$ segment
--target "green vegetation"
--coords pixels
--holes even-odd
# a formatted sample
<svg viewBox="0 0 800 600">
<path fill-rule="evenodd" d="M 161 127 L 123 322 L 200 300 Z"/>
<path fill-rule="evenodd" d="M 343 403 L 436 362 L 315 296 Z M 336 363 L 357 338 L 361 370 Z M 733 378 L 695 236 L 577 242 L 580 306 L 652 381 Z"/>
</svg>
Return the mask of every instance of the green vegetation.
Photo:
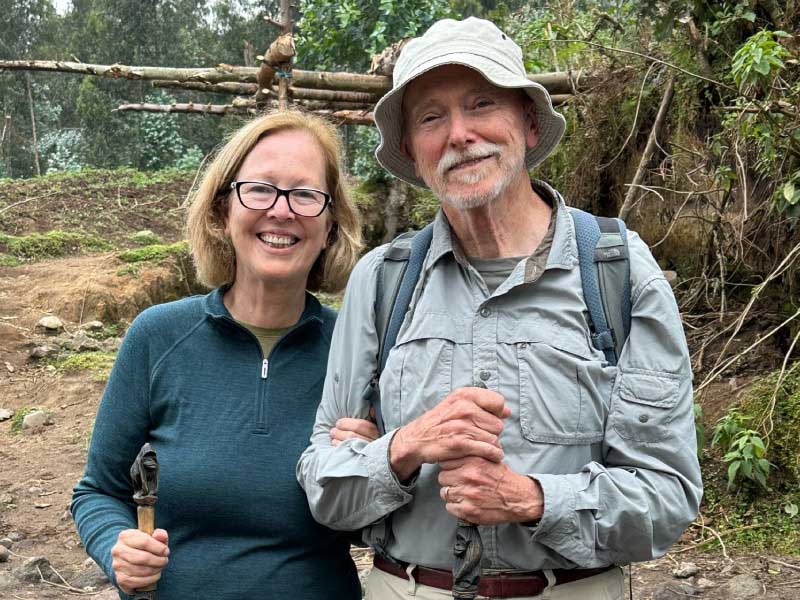
<svg viewBox="0 0 800 600">
<path fill-rule="evenodd" d="M 774 372 L 758 380 L 741 401 L 741 410 L 744 414 L 752 416 L 755 427 L 764 438 L 769 460 L 775 465 L 777 484 L 785 489 L 800 492 L 800 363 L 796 363 L 781 378 L 779 372 Z"/>
<path fill-rule="evenodd" d="M 91 380 L 101 382 L 107 380 L 114 363 L 116 357 L 115 353 L 100 351 L 91 351 L 61 356 L 47 361 L 47 363 L 55 367 L 58 371 L 67 373 L 81 371 L 93 371 Z"/>
<path fill-rule="evenodd" d="M 136 249 L 127 250 L 118 254 L 119 258 L 125 262 L 132 263 L 147 261 L 162 261 L 167 258 L 173 256 L 188 257 L 189 251 L 188 241 L 181 241 L 173 244 L 155 244 Z"/>
<path fill-rule="evenodd" d="M 116 275 L 120 277 L 129 276 L 134 279 L 139 277 L 140 272 L 139 265 L 135 264 L 128 264 L 122 267 L 116 271 Z"/>
<path fill-rule="evenodd" d="M 107 250 L 111 247 L 108 242 L 95 236 L 75 231 L 65 231 L 55 230 L 44 233 L 34 233 L 23 236 L 16 236 L 0 233 L 0 247 L 12 257 L 22 260 L 39 260 L 47 258 L 59 257 L 82 252 L 93 252 Z"/>
<path fill-rule="evenodd" d="M 712 526 L 724 537 L 726 544 L 738 545 L 749 550 L 769 549 L 773 551 L 800 554 L 800 439 L 800 367 L 787 369 L 782 378 L 779 370 L 756 380 L 737 406 L 730 408 L 714 427 L 712 448 L 720 448 L 724 456 L 709 455 L 703 465 L 705 486 L 704 515 L 719 515 Z"/>
<path fill-rule="evenodd" d="M 703 514 L 705 518 L 705 524 L 720 534 L 729 550 L 734 547 L 749 553 L 763 551 L 785 554 L 800 555 L 800 517 L 797 512 L 800 501 L 800 493 L 784 494 L 772 494 L 761 497 L 756 501 L 746 495 L 731 495 L 719 489 L 723 487 L 706 476 L 705 483 Z M 719 543 L 715 536 L 705 535 L 709 539 L 700 546 L 707 550 L 718 548 Z"/>
<path fill-rule="evenodd" d="M 0 266 L 13 267 L 18 266 L 22 263 L 18 258 L 6 254 L 0 253 Z"/>
<path fill-rule="evenodd" d="M 722 460 L 727 466 L 728 489 L 741 488 L 746 481 L 757 483 L 764 490 L 769 490 L 773 478 L 775 486 L 789 492 L 800 491 L 800 371 L 797 367 L 800 363 L 796 363 L 795 367 L 783 373 L 775 372 L 756 380 L 738 406 L 731 407 L 714 427 L 712 447 L 719 447 L 724 454 Z"/>
<path fill-rule="evenodd" d="M 139 246 L 145 246 L 149 245 L 162 244 L 163 240 L 157 235 L 151 231 L 147 230 L 142 230 L 128 236 L 133 243 Z"/>
<path fill-rule="evenodd" d="M 89 337 L 99 340 L 105 340 L 111 338 L 121 337 L 124 333 L 125 329 L 125 325 L 121 323 L 111 323 L 106 325 L 101 329 L 86 332 Z"/>
<path fill-rule="evenodd" d="M 22 431 L 22 426 L 24 418 L 29 414 L 40 409 L 36 407 L 29 407 L 25 406 L 15 411 L 14 415 L 11 420 L 11 428 L 10 430 L 12 434 L 16 434 Z"/>
</svg>

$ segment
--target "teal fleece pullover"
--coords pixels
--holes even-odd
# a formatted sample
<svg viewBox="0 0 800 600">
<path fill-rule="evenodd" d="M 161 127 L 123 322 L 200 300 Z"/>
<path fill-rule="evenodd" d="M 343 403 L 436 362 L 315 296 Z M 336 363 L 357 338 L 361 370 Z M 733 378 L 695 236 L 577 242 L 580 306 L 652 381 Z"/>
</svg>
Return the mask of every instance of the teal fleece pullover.
<svg viewBox="0 0 800 600">
<path fill-rule="evenodd" d="M 111 550 L 121 530 L 137 527 L 129 469 L 143 443 L 149 441 L 157 453 L 161 468 L 155 526 L 169 531 L 170 557 L 158 586 L 158 600 L 188 600 L 193 598 L 244 599 L 344 600 L 360 598 L 360 588 L 346 538 L 314 522 L 304 494 L 295 477 L 295 463 L 308 444 L 323 383 L 335 313 L 308 294 L 300 322 L 278 341 L 265 361 L 257 338 L 234 321 L 222 302 L 223 289 L 148 309 L 135 319 L 125 336 L 98 411 L 84 476 L 75 487 L 71 509 L 85 548 L 113 581 Z"/>
</svg>

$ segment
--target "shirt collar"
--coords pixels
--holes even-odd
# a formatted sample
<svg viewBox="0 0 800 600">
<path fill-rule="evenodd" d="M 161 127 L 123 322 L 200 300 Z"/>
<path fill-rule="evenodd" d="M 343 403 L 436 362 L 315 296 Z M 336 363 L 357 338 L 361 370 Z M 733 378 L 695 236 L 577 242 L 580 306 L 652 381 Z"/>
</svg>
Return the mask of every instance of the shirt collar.
<svg viewBox="0 0 800 600">
<path fill-rule="evenodd" d="M 560 193 L 544 181 L 532 178 L 531 183 L 534 190 L 552 207 L 555 218 L 555 228 L 552 243 L 545 268 L 570 268 L 577 263 L 577 249 L 575 241 L 574 226 L 563 198 Z M 452 253 L 456 261 L 465 266 L 467 262 L 460 245 L 454 234 L 445 214 L 440 207 L 434 220 L 433 236 L 430 249 L 427 256 L 424 267 L 427 271 L 441 258 L 448 253 Z"/>
<path fill-rule="evenodd" d="M 223 296 L 231 285 L 224 285 L 207 294 L 205 298 L 205 311 L 210 319 L 227 324 L 239 329 L 243 329 L 234 319 L 223 302 Z M 308 322 L 315 322 L 322 323 L 321 309 L 321 304 L 313 294 L 305 292 L 305 304 L 303 312 L 298 322 L 293 328 L 304 325 Z"/>
</svg>

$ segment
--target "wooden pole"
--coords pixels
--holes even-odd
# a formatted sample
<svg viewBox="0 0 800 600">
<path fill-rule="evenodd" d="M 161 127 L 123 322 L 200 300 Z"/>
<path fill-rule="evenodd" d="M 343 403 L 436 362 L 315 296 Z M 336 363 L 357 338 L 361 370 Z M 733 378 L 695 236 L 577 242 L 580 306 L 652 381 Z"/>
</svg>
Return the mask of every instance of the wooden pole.
<svg viewBox="0 0 800 600">
<path fill-rule="evenodd" d="M 251 115 L 258 114 L 259 110 L 250 104 L 230 105 L 221 105 L 186 103 L 179 103 L 167 105 L 148 103 L 141 103 L 137 104 L 122 104 L 115 111 L 123 112 L 130 111 L 136 111 L 166 113 L 180 113 L 214 115 L 219 116 L 227 114 L 234 114 Z M 324 116 L 337 124 L 343 124 L 374 125 L 373 113 L 366 110 L 343 110 L 321 109 L 308 109 L 312 112 Z M 277 106 L 277 101 L 272 101 L 273 106 Z"/>
<path fill-rule="evenodd" d="M 618 215 L 620 219 L 625 220 L 633 206 L 634 199 L 639 191 L 639 187 L 645 175 L 649 163 L 657 146 L 657 141 L 662 129 L 673 98 L 674 86 L 674 75 L 670 75 L 661 102 L 654 124 L 650 132 L 647 144 L 640 161 L 632 183 L 630 184 L 623 203 Z"/>
<path fill-rule="evenodd" d="M 291 46 L 292 54 L 281 64 L 282 68 L 278 82 L 279 89 L 278 93 L 279 109 L 284 110 L 288 109 L 289 95 L 289 87 L 292 70 L 292 60 L 294 53 L 294 45 L 292 41 Z M 280 4 L 281 12 L 281 19 L 283 27 L 283 35 L 288 37 L 292 40 L 292 18 L 289 0 L 281 0 Z"/>
<path fill-rule="evenodd" d="M 184 68 L 89 64 L 64 61 L 0 60 L 0 70 L 17 70 L 63 72 L 111 78 L 122 78 L 136 80 L 167 80 L 185 82 L 193 81 L 211 83 L 233 82 L 257 83 L 257 68 L 236 66 L 222 64 L 211 68 Z M 292 82 L 295 87 L 335 91 L 340 90 L 375 94 L 381 96 L 391 89 L 391 77 L 335 72 L 292 70 Z M 600 80 L 590 73 L 568 71 L 551 73 L 529 74 L 529 79 L 541 84 L 551 94 L 571 94 L 575 91 L 587 91 Z"/>
<path fill-rule="evenodd" d="M 179 103 L 166 105 L 162 104 L 148 103 L 131 103 L 118 106 L 113 112 L 139 111 L 146 112 L 173 113 L 194 113 L 215 115 L 234 114 L 255 114 L 257 111 L 253 108 L 244 106 L 204 104 L 192 103 Z"/>
<path fill-rule="evenodd" d="M 246 95 L 255 94 L 258 88 L 258 84 L 250 83 L 230 82 L 210 83 L 199 81 L 152 80 L 153 87 L 162 88 L 174 88 L 232 95 Z"/>
<path fill-rule="evenodd" d="M 38 151 L 38 145 L 35 115 L 30 75 L 26 73 L 25 82 L 26 80 L 27 96 L 29 105 L 32 133 L 32 144 L 35 172 L 37 176 L 41 176 L 41 169 Z"/>
</svg>

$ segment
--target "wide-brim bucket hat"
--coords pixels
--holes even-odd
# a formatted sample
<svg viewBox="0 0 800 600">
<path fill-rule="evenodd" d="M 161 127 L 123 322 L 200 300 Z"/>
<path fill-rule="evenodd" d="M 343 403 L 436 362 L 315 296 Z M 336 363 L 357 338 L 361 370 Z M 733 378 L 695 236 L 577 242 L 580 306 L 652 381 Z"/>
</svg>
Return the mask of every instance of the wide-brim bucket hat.
<svg viewBox="0 0 800 600">
<path fill-rule="evenodd" d="M 408 42 L 403 48 L 394 69 L 392 89 L 375 105 L 374 117 L 381 139 L 375 155 L 380 164 L 398 178 L 415 185 L 427 187 L 424 181 L 416 175 L 414 163 L 401 149 L 402 131 L 404 121 L 402 107 L 404 93 L 407 85 L 417 77 L 437 67 L 454 64 L 468 67 L 477 71 L 487 80 L 498 87 L 523 89 L 533 101 L 538 124 L 538 144 L 526 150 L 526 167 L 531 169 L 541 163 L 555 148 L 564 134 L 566 124 L 563 116 L 555 111 L 549 94 L 543 86 L 527 78 L 520 47 L 491 22 L 473 17 L 460 21 L 445 18 L 432 25 L 425 34 Z"/>
</svg>

